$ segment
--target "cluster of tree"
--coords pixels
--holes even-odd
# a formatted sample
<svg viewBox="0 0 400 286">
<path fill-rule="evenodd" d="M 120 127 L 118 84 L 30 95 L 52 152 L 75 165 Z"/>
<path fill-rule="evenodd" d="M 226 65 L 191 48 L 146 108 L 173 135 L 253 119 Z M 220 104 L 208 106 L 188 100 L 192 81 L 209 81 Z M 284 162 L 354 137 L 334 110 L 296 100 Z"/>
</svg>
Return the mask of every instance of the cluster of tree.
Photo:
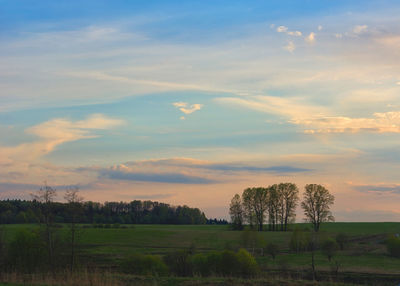
<svg viewBox="0 0 400 286">
<path fill-rule="evenodd" d="M 286 231 L 289 224 L 295 221 L 295 213 L 299 200 L 299 191 L 296 185 L 292 183 L 280 183 L 265 187 L 248 188 L 243 191 L 242 196 L 236 194 L 232 199 L 230 205 L 230 210 L 231 222 L 233 229 L 239 230 L 243 229 L 243 224 L 248 223 L 252 229 L 253 227 L 262 232 L 267 217 L 270 231 L 275 231 L 279 230 Z M 318 231 L 322 222 L 329 221 L 333 221 L 333 217 L 330 211 L 330 207 L 334 202 L 334 196 L 330 194 L 328 190 L 321 185 L 313 184 L 307 184 L 305 190 L 303 200 L 301 203 L 306 219 L 313 224 L 315 231 Z"/>
<path fill-rule="evenodd" d="M 185 250 L 181 250 L 169 253 L 162 258 L 158 256 L 137 254 L 129 256 L 122 261 L 120 267 L 123 272 L 138 275 L 145 275 L 164 276 L 170 274 L 177 276 L 213 276 L 246 277 L 254 276 L 258 271 L 258 264 L 252 255 L 244 249 L 240 249 L 236 252 L 231 250 L 218 251 L 214 251 L 206 253 L 195 253 L 194 249 L 189 249 Z"/>
<path fill-rule="evenodd" d="M 190 208 L 186 206 L 173 207 L 167 204 L 149 201 L 134 201 L 127 203 L 108 202 L 103 204 L 91 202 L 83 202 L 83 198 L 79 196 L 79 188 L 68 188 L 64 196 L 66 203 L 53 202 L 56 196 L 56 190 L 49 186 L 45 185 L 33 195 L 33 201 L 14 200 L 0 201 L 0 223 L 40 223 L 40 227 L 36 230 L 31 232 L 25 231 L 18 232 L 13 241 L 7 246 L 3 241 L 0 232 L 0 266 L 7 266 L 9 271 L 27 272 L 48 271 L 55 272 L 57 268 L 64 268 L 67 264 L 72 272 L 76 264 L 77 252 L 77 241 L 81 233 L 82 228 L 77 224 L 82 223 L 111 223 L 115 224 L 124 223 L 150 223 L 173 224 L 205 224 L 207 220 L 203 212 L 196 208 Z M 66 223 L 68 227 L 68 232 L 60 232 L 56 223 Z"/>
<path fill-rule="evenodd" d="M 123 224 L 201 224 L 209 223 L 223 224 L 223 221 L 215 220 L 208 221 L 203 213 L 197 208 L 191 208 L 187 206 L 172 206 L 168 204 L 150 201 L 144 201 L 136 200 L 128 203 L 124 202 L 107 202 L 103 204 L 89 201 L 87 202 L 78 201 L 73 204 L 74 208 L 74 212 L 71 212 L 69 203 L 64 203 L 51 201 L 48 205 L 35 198 L 31 201 L 19 200 L 6 200 L 0 201 L 0 224 L 28 223 L 35 223 L 44 222 L 45 213 L 50 210 L 54 223 L 68 223 L 73 220 L 79 223 L 93 223 L 112 224 L 116 223 Z"/>
</svg>

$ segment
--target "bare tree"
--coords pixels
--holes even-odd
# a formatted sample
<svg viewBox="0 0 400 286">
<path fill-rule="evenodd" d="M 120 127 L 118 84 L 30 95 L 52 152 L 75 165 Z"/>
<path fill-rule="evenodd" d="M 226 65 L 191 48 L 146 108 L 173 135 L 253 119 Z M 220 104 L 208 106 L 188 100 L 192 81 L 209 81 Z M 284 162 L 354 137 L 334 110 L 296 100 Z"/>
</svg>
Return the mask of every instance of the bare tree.
<svg viewBox="0 0 400 286">
<path fill-rule="evenodd" d="M 313 224 L 314 229 L 315 233 L 319 231 L 321 223 L 329 221 L 335 221 L 330 210 L 331 205 L 333 205 L 334 201 L 334 196 L 324 187 L 320 185 L 316 184 L 309 184 L 305 186 L 305 191 L 301 205 L 304 211 L 305 216 L 307 221 Z"/>
<path fill-rule="evenodd" d="M 241 198 L 239 194 L 235 194 L 231 201 L 230 206 L 229 213 L 230 211 L 231 221 L 234 230 L 239 230 L 243 229 L 243 210 L 242 205 Z"/>
<path fill-rule="evenodd" d="M 81 204 L 83 201 L 83 197 L 79 196 L 79 187 L 69 187 L 66 191 L 64 198 L 68 201 L 68 208 L 70 215 L 69 220 L 70 238 L 69 236 L 70 248 L 70 269 L 71 273 L 74 270 L 76 254 L 76 244 L 77 236 L 79 229 L 78 225 L 78 221 L 81 209 Z"/>
<path fill-rule="evenodd" d="M 54 238 L 53 227 L 54 220 L 53 207 L 53 202 L 56 195 L 56 189 L 53 188 L 47 185 L 46 181 L 43 186 L 34 194 L 31 194 L 33 199 L 42 203 L 43 208 L 42 213 L 43 211 L 43 216 L 45 228 L 45 242 L 47 250 L 48 258 L 50 267 L 54 273 L 54 242 L 53 236 Z"/>
</svg>

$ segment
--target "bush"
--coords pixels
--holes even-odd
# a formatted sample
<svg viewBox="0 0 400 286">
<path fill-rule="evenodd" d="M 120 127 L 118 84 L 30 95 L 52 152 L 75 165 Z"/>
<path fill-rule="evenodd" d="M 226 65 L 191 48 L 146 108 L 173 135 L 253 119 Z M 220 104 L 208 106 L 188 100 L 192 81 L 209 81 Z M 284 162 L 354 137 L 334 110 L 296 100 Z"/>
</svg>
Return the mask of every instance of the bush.
<svg viewBox="0 0 400 286">
<path fill-rule="evenodd" d="M 340 248 L 340 250 L 344 250 L 349 241 L 349 238 L 347 234 L 343 233 L 339 233 L 336 237 L 336 241 L 338 244 Z"/>
<path fill-rule="evenodd" d="M 164 261 L 166 265 L 168 265 L 169 268 L 171 272 L 178 276 L 191 276 L 193 272 L 192 264 L 191 261 L 190 252 L 187 250 L 181 250 L 173 252 L 172 252 L 168 254 L 164 257 Z"/>
<path fill-rule="evenodd" d="M 200 254 L 190 255 L 187 251 L 185 252 L 181 251 L 169 254 L 165 259 L 166 262 L 172 272 L 179 276 L 189 276 L 193 275 L 198 276 L 208 276 L 212 275 L 219 276 L 223 276 L 250 277 L 255 275 L 258 271 L 258 266 L 254 258 L 245 249 L 241 249 L 236 253 L 230 250 L 220 251 L 215 251 L 204 254 Z"/>
<path fill-rule="evenodd" d="M 238 276 L 243 276 L 247 277 L 250 276 L 254 276 L 258 271 L 258 266 L 256 261 L 252 255 L 247 251 L 244 249 L 240 249 L 237 253 L 236 255 L 238 259 L 239 263 L 240 270 L 238 274 L 240 275 Z"/>
<path fill-rule="evenodd" d="M 297 252 L 306 251 L 309 247 L 310 241 L 311 241 L 310 237 L 310 233 L 299 229 L 295 229 L 292 234 L 290 241 L 290 245 L 289 245 L 291 250 Z"/>
<path fill-rule="evenodd" d="M 196 254 L 191 257 L 191 262 L 193 274 L 195 276 L 209 276 L 211 273 L 207 255 L 203 254 Z"/>
<path fill-rule="evenodd" d="M 266 245 L 264 250 L 266 254 L 269 254 L 274 260 L 276 256 L 279 252 L 279 246 L 277 244 L 270 242 L 272 243 L 267 243 L 267 245 Z"/>
<path fill-rule="evenodd" d="M 395 236 L 391 236 L 387 239 L 386 243 L 387 249 L 390 255 L 394 257 L 400 258 L 400 238 Z"/>
<path fill-rule="evenodd" d="M 15 271 L 26 273 L 31 273 L 43 266 L 43 262 L 46 261 L 46 252 L 44 244 L 41 238 L 39 233 L 36 231 L 33 232 L 22 229 L 16 233 L 9 246 L 6 264 L 10 267 Z"/>
<path fill-rule="evenodd" d="M 338 243 L 333 239 L 332 238 L 328 238 L 322 243 L 321 248 L 321 252 L 326 256 L 330 262 L 332 258 L 335 254 L 339 247 Z"/>
<path fill-rule="evenodd" d="M 215 274 L 223 276 L 238 276 L 237 273 L 240 272 L 240 263 L 238 258 L 234 251 L 226 250 L 225 251 L 216 253 L 214 255 L 210 255 L 208 261 L 209 259 L 209 263 L 212 262 L 215 266 L 216 264 L 215 270 Z"/>
<path fill-rule="evenodd" d="M 148 255 L 134 254 L 125 259 L 121 262 L 120 267 L 123 272 L 131 274 L 144 275 L 164 276 L 168 273 L 168 269 L 164 262 L 162 261 L 160 257 L 152 255 Z"/>
</svg>

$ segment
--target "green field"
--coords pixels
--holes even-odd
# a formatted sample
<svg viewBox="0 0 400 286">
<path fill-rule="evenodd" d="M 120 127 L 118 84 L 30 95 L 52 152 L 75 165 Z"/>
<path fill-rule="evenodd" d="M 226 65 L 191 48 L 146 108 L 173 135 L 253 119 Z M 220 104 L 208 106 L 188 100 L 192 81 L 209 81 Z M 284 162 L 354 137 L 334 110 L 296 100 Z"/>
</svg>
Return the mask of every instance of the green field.
<svg viewBox="0 0 400 286">
<path fill-rule="evenodd" d="M 244 231 L 232 231 L 225 225 L 128 225 L 123 228 L 95 228 L 87 226 L 81 230 L 79 242 L 81 255 L 87 260 L 95 262 L 99 267 L 110 269 L 118 265 L 119 261 L 131 254 L 138 253 L 144 254 L 163 255 L 176 250 L 194 247 L 197 252 L 206 252 L 214 250 L 233 249 L 244 246 Z M 334 258 L 340 265 L 339 272 L 348 273 L 387 275 L 400 278 L 400 259 L 389 256 L 384 243 L 386 237 L 390 234 L 400 233 L 400 223 L 325 223 L 320 231 L 322 237 L 334 237 L 339 233 L 346 233 L 351 241 L 344 251 L 338 251 Z M 262 231 L 255 234 L 258 245 L 248 250 L 254 254 L 262 270 L 266 273 L 288 271 L 293 273 L 309 271 L 311 260 L 311 252 L 292 253 L 289 248 L 289 242 L 293 231 L 283 232 Z M 316 252 L 316 265 L 318 270 L 324 272 L 331 271 L 332 262 L 319 252 Z M 262 252 L 259 246 L 267 242 L 273 242 L 279 246 L 279 253 L 275 259 Z M 5 239 L 10 240 L 19 228 L 32 229 L 39 227 L 36 225 L 4 225 Z M 291 225 L 291 229 L 298 228 L 304 229 L 311 226 L 305 224 Z M 65 226 L 60 230 L 67 231 Z"/>
<path fill-rule="evenodd" d="M 132 253 L 155 254 L 163 255 L 173 250 L 187 248 L 192 245 L 200 252 L 215 250 L 220 250 L 232 247 L 240 247 L 243 239 L 243 231 L 231 231 L 226 225 L 136 225 L 125 228 L 83 228 L 80 237 L 81 250 L 86 256 L 95 257 L 106 264 L 110 264 Z M 334 237 L 338 233 L 342 232 L 348 234 L 353 241 L 346 251 L 338 251 L 337 260 L 341 262 L 343 268 L 347 270 L 377 271 L 381 272 L 400 273 L 400 259 L 393 258 L 388 256 L 382 240 L 389 234 L 400 233 L 400 223 L 325 223 L 321 230 L 321 235 Z M 284 263 L 294 268 L 303 268 L 309 264 L 310 256 L 307 252 L 298 254 L 290 253 L 289 248 L 289 243 L 292 232 L 276 232 L 265 231 L 257 233 L 259 242 L 273 242 L 279 245 L 280 253 L 274 261 L 269 256 L 263 256 L 255 249 L 255 254 L 262 266 L 275 268 Z M 19 228 L 35 228 L 35 225 L 7 225 L 5 228 L 6 238 L 10 239 Z M 329 262 L 321 254 L 317 254 L 318 265 L 322 267 L 329 267 Z M 306 228 L 308 224 L 297 224 L 291 227 Z M 67 231 L 64 226 L 63 231 Z"/>
</svg>

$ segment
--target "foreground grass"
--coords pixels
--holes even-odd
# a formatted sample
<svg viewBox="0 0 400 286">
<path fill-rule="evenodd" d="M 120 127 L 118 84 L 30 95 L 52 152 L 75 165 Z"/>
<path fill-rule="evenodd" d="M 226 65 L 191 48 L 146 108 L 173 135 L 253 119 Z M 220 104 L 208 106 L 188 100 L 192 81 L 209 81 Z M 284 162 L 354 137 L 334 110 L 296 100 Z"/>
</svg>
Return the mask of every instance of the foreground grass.
<svg viewBox="0 0 400 286">
<path fill-rule="evenodd" d="M 232 231 L 225 225 L 130 225 L 125 228 L 84 228 L 80 236 L 81 253 L 88 259 L 93 260 L 98 266 L 111 267 L 118 264 L 119 260 L 130 254 L 137 253 L 163 255 L 178 249 L 183 249 L 194 246 L 198 252 L 204 252 L 242 246 L 244 231 Z M 369 273 L 377 273 L 400 274 L 400 259 L 389 257 L 383 244 L 384 238 L 389 234 L 400 233 L 400 223 L 327 223 L 322 226 L 321 232 L 326 236 L 334 237 L 339 233 L 345 233 L 350 236 L 353 241 L 345 251 L 338 252 L 333 259 L 339 263 L 339 271 L 349 271 Z M 257 234 L 259 242 L 272 242 L 278 245 L 280 252 L 275 260 L 268 256 L 260 256 L 256 249 L 257 260 L 263 270 L 283 270 L 287 269 L 302 270 L 310 268 L 311 257 L 309 253 L 291 253 L 288 246 L 292 232 L 273 232 L 265 231 Z M 5 238 L 10 240 L 19 228 L 35 229 L 36 225 L 5 225 Z M 333 265 L 321 254 L 317 252 L 316 263 L 318 269 L 329 271 Z M 309 228 L 310 224 L 295 224 L 290 228 Z M 68 231 L 65 226 L 61 231 Z"/>
<path fill-rule="evenodd" d="M 287 279 L 270 279 L 262 278 L 244 279 L 225 277 L 209 277 L 205 278 L 197 277 L 150 277 L 127 275 L 101 274 L 97 273 L 93 275 L 83 274 L 73 277 L 65 277 L 63 276 L 55 278 L 47 277 L 20 277 L 14 276 L 4 282 L 0 282 L 0 286 L 20 286 L 24 285 L 41 286 L 93 286 L 91 285 L 100 286 L 172 286 L 209 286 L 213 285 L 224 286 L 248 286 L 252 285 L 275 286 L 298 286 L 302 285 L 309 286 L 314 285 L 326 286 L 330 285 L 335 286 L 350 286 L 358 284 L 349 284 L 329 282 L 316 282 L 303 280 Z"/>
</svg>

